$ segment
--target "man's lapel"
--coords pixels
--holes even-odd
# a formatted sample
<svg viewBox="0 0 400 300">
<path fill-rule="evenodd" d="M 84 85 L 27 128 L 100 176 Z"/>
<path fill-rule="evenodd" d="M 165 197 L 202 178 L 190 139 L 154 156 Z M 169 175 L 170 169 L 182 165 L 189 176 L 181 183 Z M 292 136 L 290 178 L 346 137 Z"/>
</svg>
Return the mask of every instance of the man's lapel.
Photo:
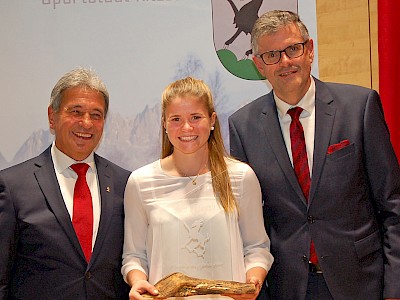
<svg viewBox="0 0 400 300">
<path fill-rule="evenodd" d="M 311 184 L 309 201 L 312 202 L 325 161 L 327 151 L 331 137 L 334 121 L 336 110 L 333 97 L 326 87 L 324 83 L 314 78 L 316 85 L 315 108 L 315 131 L 314 146 L 313 167 Z"/>
<path fill-rule="evenodd" d="M 267 100 L 263 110 L 261 116 L 260 124 L 262 124 L 264 131 L 270 144 L 270 146 L 282 170 L 285 175 L 298 196 L 306 205 L 306 200 L 301 189 L 291 163 L 283 137 L 277 113 L 277 110 L 272 91 L 266 96 Z"/>
<path fill-rule="evenodd" d="M 105 239 L 112 218 L 114 203 L 114 188 L 112 178 L 112 172 L 107 163 L 104 159 L 95 154 L 95 160 L 98 178 L 99 182 L 101 202 L 101 213 L 99 226 L 93 251 L 92 256 L 91 263 L 94 261 L 98 254 Z"/>
<path fill-rule="evenodd" d="M 49 208 L 53 213 L 61 227 L 70 240 L 73 245 L 82 256 L 84 259 L 84 255 L 74 230 L 71 219 L 62 196 L 55 172 L 50 152 L 50 147 L 38 157 L 35 163 L 37 168 L 34 172 L 35 177 L 47 203 L 48 203 Z"/>
</svg>

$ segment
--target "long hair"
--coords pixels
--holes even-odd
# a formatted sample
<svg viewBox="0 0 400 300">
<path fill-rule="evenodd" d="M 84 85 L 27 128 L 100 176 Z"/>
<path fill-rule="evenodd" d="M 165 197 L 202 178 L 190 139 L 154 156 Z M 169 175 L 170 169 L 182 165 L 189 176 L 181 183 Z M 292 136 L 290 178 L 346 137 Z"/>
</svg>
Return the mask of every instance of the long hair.
<svg viewBox="0 0 400 300">
<path fill-rule="evenodd" d="M 216 116 L 214 128 L 211 132 L 208 140 L 209 158 L 213 189 L 214 193 L 219 200 L 225 212 L 229 213 L 237 211 L 238 207 L 233 192 L 225 158 L 231 158 L 225 149 L 222 137 L 220 124 L 217 116 Z M 212 94 L 208 86 L 201 80 L 191 77 L 187 77 L 176 81 L 167 86 L 162 95 L 161 131 L 162 133 L 162 147 L 161 158 L 165 158 L 173 153 L 174 149 L 163 126 L 165 119 L 165 113 L 168 106 L 176 97 L 193 96 L 204 102 L 207 108 L 209 117 L 215 112 L 214 104 Z"/>
</svg>

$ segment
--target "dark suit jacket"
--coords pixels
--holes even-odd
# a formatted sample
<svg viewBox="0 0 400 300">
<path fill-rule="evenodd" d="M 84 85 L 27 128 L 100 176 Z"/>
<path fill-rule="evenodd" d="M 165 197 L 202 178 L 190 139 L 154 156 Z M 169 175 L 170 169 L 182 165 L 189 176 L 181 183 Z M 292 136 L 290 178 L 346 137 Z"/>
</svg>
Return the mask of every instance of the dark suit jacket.
<svg viewBox="0 0 400 300">
<path fill-rule="evenodd" d="M 54 169 L 49 147 L 39 156 L 0 172 L 0 299 L 127 299 L 128 289 L 121 275 L 124 218 L 123 197 L 129 172 L 95 154 L 95 161 L 98 175 L 101 197 L 101 214 L 98 232 L 90 264 L 87 264 L 62 197 Z"/>
<path fill-rule="evenodd" d="M 398 163 L 391 144 L 379 97 L 375 91 L 357 86 L 321 82 L 315 78 L 316 86 L 315 115 L 315 141 L 311 187 L 308 205 L 296 179 L 282 135 L 272 92 L 257 99 L 239 110 L 229 118 L 231 154 L 243 161 L 247 162 L 254 168 L 262 188 L 266 228 L 271 240 L 271 251 L 275 260 L 268 277 L 272 299 L 304 299 L 307 285 L 309 246 L 313 239 L 326 282 L 334 299 L 380 299 L 384 293 L 385 297 L 400 297 L 400 194 L 400 172 Z M 348 139 L 349 145 L 343 148 L 331 146 L 340 149 L 328 154 L 328 147 Z"/>
</svg>

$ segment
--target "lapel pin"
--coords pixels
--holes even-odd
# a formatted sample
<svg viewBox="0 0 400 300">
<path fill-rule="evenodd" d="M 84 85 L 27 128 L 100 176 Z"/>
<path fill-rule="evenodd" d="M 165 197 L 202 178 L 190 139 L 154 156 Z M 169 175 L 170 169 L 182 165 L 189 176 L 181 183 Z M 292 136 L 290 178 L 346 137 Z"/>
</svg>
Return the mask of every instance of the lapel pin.
<svg viewBox="0 0 400 300">
<path fill-rule="evenodd" d="M 110 187 L 108 185 L 106 188 L 106 192 L 110 192 Z"/>
</svg>

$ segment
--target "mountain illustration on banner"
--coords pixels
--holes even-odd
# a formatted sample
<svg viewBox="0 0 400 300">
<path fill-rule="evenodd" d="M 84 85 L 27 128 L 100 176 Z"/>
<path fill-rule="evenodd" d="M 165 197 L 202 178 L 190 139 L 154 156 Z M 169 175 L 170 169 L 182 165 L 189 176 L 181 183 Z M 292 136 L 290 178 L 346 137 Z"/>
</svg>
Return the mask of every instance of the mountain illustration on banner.
<svg viewBox="0 0 400 300">
<path fill-rule="evenodd" d="M 212 0 L 212 14 L 214 46 L 218 57 L 223 66 L 231 73 L 240 78 L 250 80 L 261 80 L 265 79 L 258 71 L 252 59 L 251 38 L 251 32 L 254 24 L 258 17 L 268 11 L 277 9 L 282 10 L 289 10 L 297 13 L 298 9 L 298 0 Z"/>
</svg>

